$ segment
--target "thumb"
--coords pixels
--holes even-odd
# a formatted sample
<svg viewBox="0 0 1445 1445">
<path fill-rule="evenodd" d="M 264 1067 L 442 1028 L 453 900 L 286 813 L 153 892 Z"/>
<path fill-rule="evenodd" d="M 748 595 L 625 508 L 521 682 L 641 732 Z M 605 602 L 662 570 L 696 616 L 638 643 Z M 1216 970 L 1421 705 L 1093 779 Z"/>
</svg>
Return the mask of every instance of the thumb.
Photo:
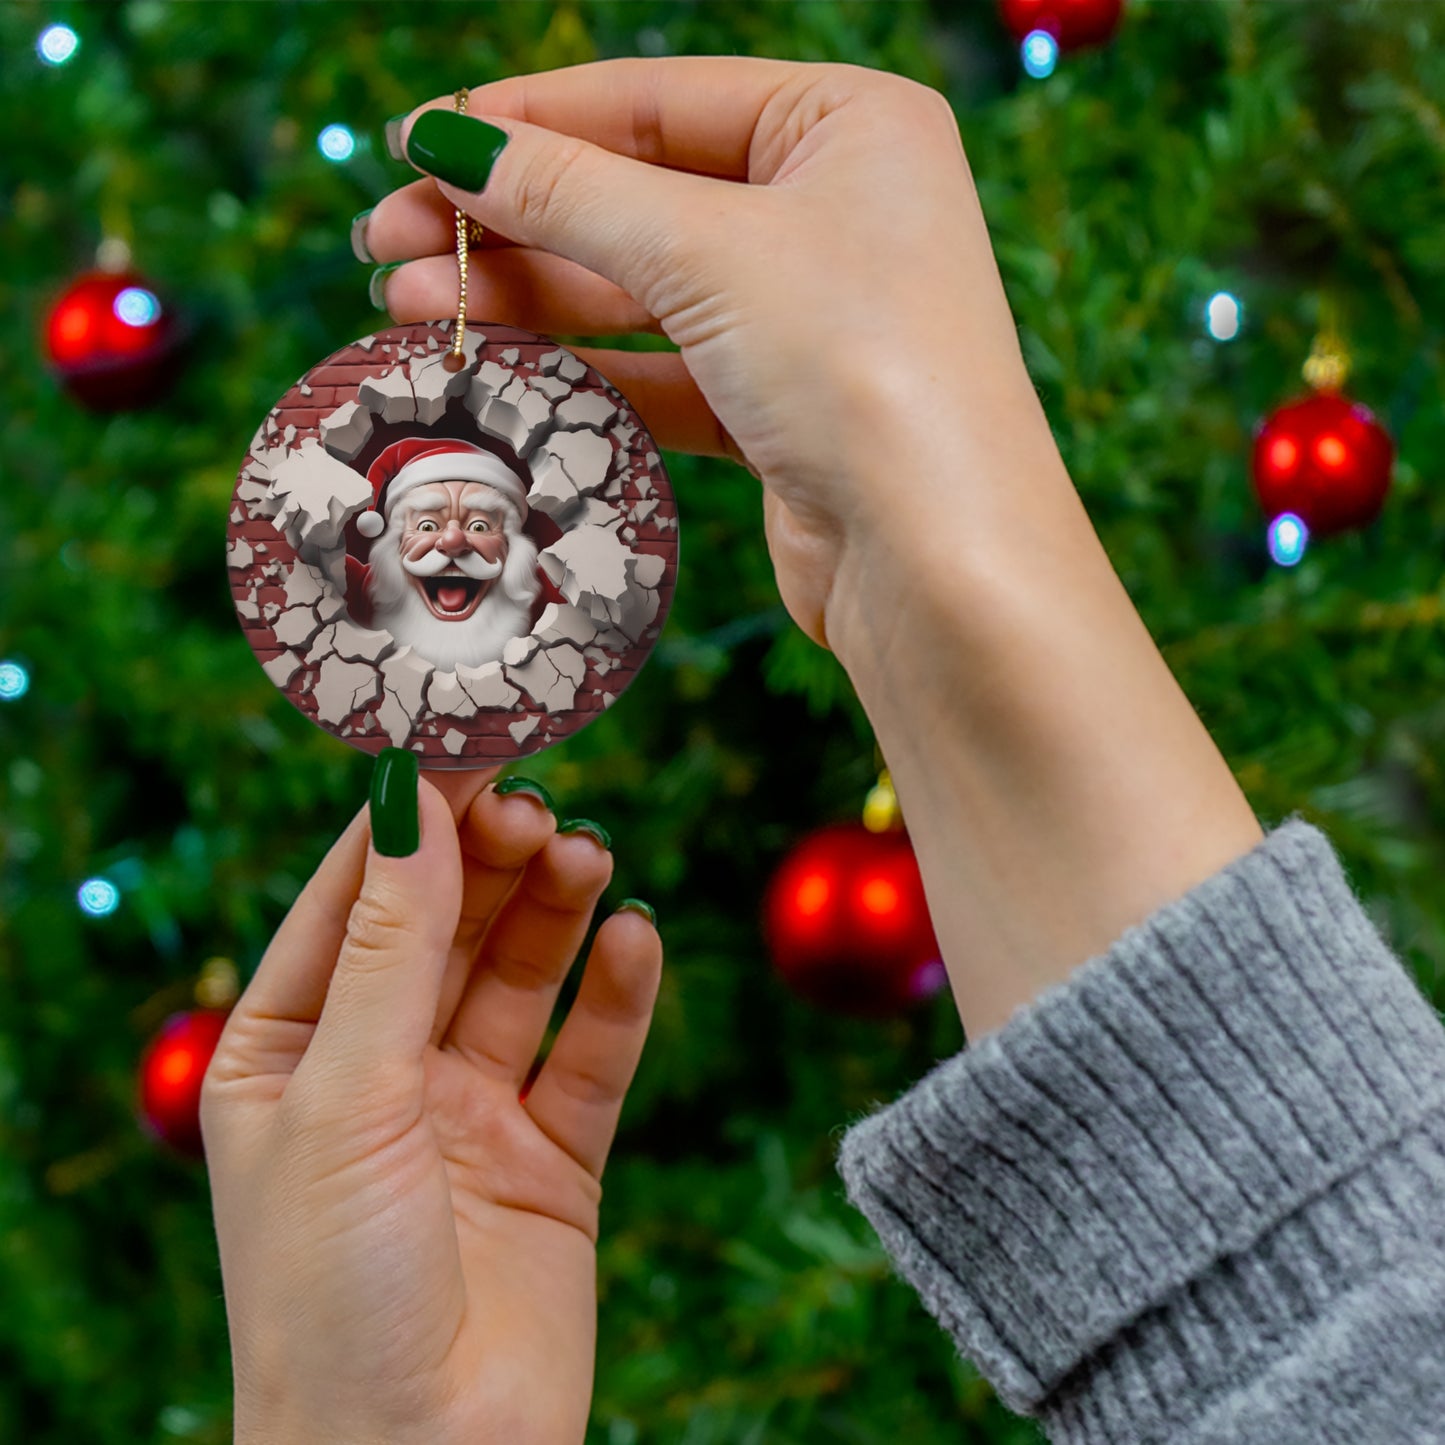
<svg viewBox="0 0 1445 1445">
<path fill-rule="evenodd" d="M 686 292 L 687 275 L 710 239 L 698 220 L 748 202 L 745 186 L 656 166 L 606 150 L 587 141 L 507 116 L 484 117 L 442 108 L 443 103 L 420 111 L 401 128 L 400 148 L 405 159 L 434 178 L 451 204 L 512 240 L 572 260 L 623 288 L 654 315 L 674 314 L 692 299 Z"/>
<path fill-rule="evenodd" d="M 403 1078 L 420 1063 L 434 1026 L 448 954 L 456 934 L 462 899 L 462 869 L 459 844 L 450 804 L 438 789 L 419 779 L 416 754 L 390 747 L 379 754 L 371 791 L 370 831 L 363 884 L 350 916 L 316 1029 L 298 1073 L 316 1071 L 332 1088 L 340 1080 L 357 1089 Z"/>
</svg>

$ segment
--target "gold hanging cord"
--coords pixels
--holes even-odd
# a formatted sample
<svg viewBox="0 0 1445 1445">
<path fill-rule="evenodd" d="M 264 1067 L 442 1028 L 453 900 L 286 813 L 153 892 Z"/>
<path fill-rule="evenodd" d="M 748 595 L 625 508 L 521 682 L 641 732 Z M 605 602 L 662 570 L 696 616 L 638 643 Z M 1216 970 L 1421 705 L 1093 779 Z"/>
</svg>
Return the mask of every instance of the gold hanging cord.
<svg viewBox="0 0 1445 1445">
<path fill-rule="evenodd" d="M 464 349 L 467 315 L 468 265 L 469 246 L 480 244 L 484 234 L 482 225 L 459 209 L 455 211 L 456 246 L 459 280 L 459 297 L 457 318 L 452 348 L 444 362 L 445 369 L 453 372 L 461 370 L 466 364 Z M 454 92 L 454 108 L 459 113 L 466 114 L 469 104 L 469 90 L 464 88 Z"/>
</svg>

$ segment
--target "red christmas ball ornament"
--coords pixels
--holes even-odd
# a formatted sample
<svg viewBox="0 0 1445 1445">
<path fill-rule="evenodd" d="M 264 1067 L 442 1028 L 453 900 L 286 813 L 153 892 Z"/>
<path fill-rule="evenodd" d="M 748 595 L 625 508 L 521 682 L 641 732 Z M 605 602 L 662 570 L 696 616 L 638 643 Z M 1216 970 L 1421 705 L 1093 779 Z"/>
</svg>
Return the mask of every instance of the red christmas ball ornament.
<svg viewBox="0 0 1445 1445">
<path fill-rule="evenodd" d="M 139 1068 L 139 1117 L 148 1131 L 181 1153 L 200 1158 L 204 1155 L 199 1116 L 201 1086 L 230 1011 L 205 1008 L 176 1014 L 167 1019 L 142 1056 Z"/>
<path fill-rule="evenodd" d="M 1369 409 L 1335 392 L 1321 391 L 1281 406 L 1263 420 L 1256 433 L 1252 455 L 1252 480 L 1260 505 L 1270 519 L 1289 511 L 1302 519 L 1312 535 L 1323 536 L 1369 525 L 1378 515 L 1388 492 L 1394 454 L 1391 438 Z"/>
<path fill-rule="evenodd" d="M 1053 36 L 1062 52 L 1105 42 L 1113 35 L 1122 14 L 1124 0 L 999 0 L 999 12 L 1003 22 L 1015 39 L 1021 43 L 1033 32 L 1042 30 Z"/>
<path fill-rule="evenodd" d="M 861 824 L 846 823 L 826 827 L 808 836 L 786 857 L 771 881 L 764 902 L 764 932 L 776 970 L 795 993 L 832 1011 L 862 1017 L 897 1014 L 936 994 L 946 981 L 913 850 L 904 831 L 873 832 Z"/>
<path fill-rule="evenodd" d="M 146 280 L 133 272 L 95 271 L 81 276 L 64 291 L 49 312 L 44 328 L 47 358 L 69 392 L 86 406 L 102 411 L 135 408 L 156 400 L 173 377 L 178 352 L 179 332 L 175 317 Z"/>
</svg>

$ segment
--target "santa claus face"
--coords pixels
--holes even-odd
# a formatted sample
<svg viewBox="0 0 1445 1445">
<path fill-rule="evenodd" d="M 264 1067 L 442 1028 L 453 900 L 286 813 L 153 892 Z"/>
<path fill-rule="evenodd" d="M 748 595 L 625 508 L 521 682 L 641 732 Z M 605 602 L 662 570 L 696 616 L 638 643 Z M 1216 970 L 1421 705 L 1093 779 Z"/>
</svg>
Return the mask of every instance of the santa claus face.
<svg viewBox="0 0 1445 1445">
<path fill-rule="evenodd" d="M 509 543 L 504 527 L 504 505 L 494 490 L 475 482 L 445 481 L 418 486 L 402 499 L 406 514 L 399 545 L 399 559 L 411 583 L 432 615 L 442 621 L 463 621 L 471 618 L 505 565 Z"/>
</svg>

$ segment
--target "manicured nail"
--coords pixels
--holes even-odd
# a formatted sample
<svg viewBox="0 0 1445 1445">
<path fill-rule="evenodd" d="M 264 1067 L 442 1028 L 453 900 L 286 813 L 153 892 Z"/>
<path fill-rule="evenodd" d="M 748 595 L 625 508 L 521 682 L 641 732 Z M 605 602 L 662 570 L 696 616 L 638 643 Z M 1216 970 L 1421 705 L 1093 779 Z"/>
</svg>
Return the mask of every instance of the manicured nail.
<svg viewBox="0 0 1445 1445">
<path fill-rule="evenodd" d="M 562 834 L 579 833 L 586 833 L 593 837 L 604 849 L 610 850 L 611 846 L 610 834 L 599 824 L 589 819 L 572 819 L 560 824 L 557 831 Z"/>
<path fill-rule="evenodd" d="M 374 208 L 369 208 L 357 214 L 351 222 L 350 235 L 350 243 L 354 254 L 359 261 L 367 264 L 376 265 L 376 259 L 370 252 L 366 240 L 366 232 L 367 224 Z"/>
<path fill-rule="evenodd" d="M 378 755 L 372 778 L 370 800 L 370 814 L 373 842 L 377 852 L 388 857 L 411 856 L 419 846 L 418 757 L 411 751 L 388 747 Z"/>
<path fill-rule="evenodd" d="M 633 911 L 641 914 L 646 917 L 649 922 L 655 926 L 656 916 L 654 909 L 648 904 L 642 900 L 634 898 L 629 898 L 624 900 L 618 905 L 617 912 L 626 911 Z"/>
<path fill-rule="evenodd" d="M 405 157 L 402 146 L 401 133 L 403 125 L 409 112 L 389 118 L 385 123 L 384 135 L 387 151 L 394 160 L 403 161 Z"/>
<path fill-rule="evenodd" d="M 369 283 L 368 292 L 372 304 L 379 310 L 386 310 L 385 289 L 387 276 L 404 262 L 395 262 L 380 266 L 372 273 Z"/>
<path fill-rule="evenodd" d="M 555 812 L 555 804 L 548 790 L 540 783 L 524 777 L 512 775 L 495 784 L 493 791 L 498 795 L 504 796 L 519 793 L 534 797 L 538 800 L 550 811 Z"/>
<path fill-rule="evenodd" d="M 422 113 L 413 125 L 406 142 L 406 158 L 417 167 L 465 191 L 478 193 L 485 187 L 494 163 L 509 139 L 507 133 L 486 122 L 451 111 L 432 109 Z"/>
</svg>

